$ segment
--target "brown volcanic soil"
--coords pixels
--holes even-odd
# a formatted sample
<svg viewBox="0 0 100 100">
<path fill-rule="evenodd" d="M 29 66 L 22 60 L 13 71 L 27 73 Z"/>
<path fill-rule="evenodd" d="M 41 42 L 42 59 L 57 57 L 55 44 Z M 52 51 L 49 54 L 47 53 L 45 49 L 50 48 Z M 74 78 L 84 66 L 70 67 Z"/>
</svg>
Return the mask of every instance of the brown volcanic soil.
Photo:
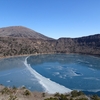
<svg viewBox="0 0 100 100">
<path fill-rule="evenodd" d="M 53 97 L 53 94 L 51 94 L 40 92 L 30 92 L 32 91 L 25 89 L 27 88 L 13 88 L 5 87 L 1 85 L 0 86 L 0 100 L 45 100 L 43 99 Z M 26 92 L 27 91 L 29 92 Z"/>
<path fill-rule="evenodd" d="M 75 53 L 84 54 L 95 55 L 100 56 L 100 34 L 93 35 L 84 37 L 76 38 L 60 38 L 57 40 L 52 39 L 45 36 L 32 30 L 25 27 L 19 26 L 11 26 L 13 27 L 0 28 L 0 57 L 11 56 L 19 55 L 34 54 L 39 54 L 46 53 L 44 54 L 53 53 Z"/>
<path fill-rule="evenodd" d="M 0 37 L 14 37 L 25 38 L 29 38 L 42 39 L 46 40 L 50 39 L 52 39 L 39 33 L 34 31 L 34 30 L 21 26 L 12 26 L 10 27 L 0 28 Z"/>
<path fill-rule="evenodd" d="M 90 97 L 87 96 L 81 92 L 80 91 L 80 95 L 78 92 L 75 92 L 73 90 L 73 92 L 75 96 L 72 96 L 72 93 L 68 93 L 62 94 L 58 93 L 52 94 L 40 92 L 33 92 L 29 90 L 28 90 L 24 87 L 19 88 L 13 87 L 11 88 L 0 85 L 0 100 L 48 100 L 47 98 L 52 98 L 50 99 L 49 100 L 73 100 L 71 99 L 76 100 L 91 100 Z M 91 99 L 94 100 L 99 100 L 99 96 L 98 99 Z M 77 95 L 75 94 L 77 93 Z M 53 99 L 54 98 L 56 99 Z"/>
</svg>

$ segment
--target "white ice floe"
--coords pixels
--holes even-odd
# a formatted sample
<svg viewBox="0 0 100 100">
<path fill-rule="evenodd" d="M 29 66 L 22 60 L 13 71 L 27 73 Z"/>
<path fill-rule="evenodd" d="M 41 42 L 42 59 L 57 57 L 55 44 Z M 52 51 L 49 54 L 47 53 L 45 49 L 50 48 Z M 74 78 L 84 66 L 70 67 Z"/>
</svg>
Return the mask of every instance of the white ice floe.
<svg viewBox="0 0 100 100">
<path fill-rule="evenodd" d="M 95 80 L 99 81 L 100 79 L 95 77 L 84 77 L 84 79 L 91 80 Z"/>
<path fill-rule="evenodd" d="M 0 77 L 9 75 L 10 74 L 12 73 L 8 73 L 6 74 L 0 75 Z"/>
<path fill-rule="evenodd" d="M 11 80 L 9 80 L 6 82 L 11 82 Z"/>
<path fill-rule="evenodd" d="M 54 72 L 53 75 L 55 76 L 61 74 L 58 72 Z"/>
<path fill-rule="evenodd" d="M 87 68 L 93 71 L 95 71 L 95 69 L 91 68 Z"/>
<path fill-rule="evenodd" d="M 92 89 L 90 90 L 86 90 L 89 92 L 100 92 L 100 89 Z"/>
<path fill-rule="evenodd" d="M 38 73 L 33 69 L 31 67 L 28 63 L 27 65 L 27 58 L 29 57 L 26 57 L 24 63 L 27 68 L 31 73 L 32 74 L 37 78 L 40 84 L 44 87 L 45 91 L 45 92 L 52 93 L 57 93 L 55 92 L 64 93 L 68 93 L 72 91 L 71 89 L 66 88 L 66 87 L 59 84 L 55 82 L 54 82 L 47 78 L 43 76 Z"/>
</svg>

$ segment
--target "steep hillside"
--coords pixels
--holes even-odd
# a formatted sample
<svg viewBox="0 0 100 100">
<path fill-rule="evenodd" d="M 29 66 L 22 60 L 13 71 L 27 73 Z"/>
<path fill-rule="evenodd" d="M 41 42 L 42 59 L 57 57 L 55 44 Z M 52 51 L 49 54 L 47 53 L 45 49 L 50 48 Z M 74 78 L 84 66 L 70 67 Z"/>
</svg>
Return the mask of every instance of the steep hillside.
<svg viewBox="0 0 100 100">
<path fill-rule="evenodd" d="M 57 45 L 57 49 L 59 53 L 60 52 L 75 53 L 87 54 L 96 55 L 100 55 L 100 34 L 95 34 L 97 35 L 93 35 L 79 38 L 62 38 L 58 39 Z"/>
<path fill-rule="evenodd" d="M 0 28 L 0 37 L 14 37 L 25 38 L 29 38 L 42 39 L 47 40 L 52 38 L 50 38 L 45 36 L 37 32 L 35 32 L 35 31 L 25 27 L 21 26 L 12 26 L 10 27 Z"/>
<path fill-rule="evenodd" d="M 87 54 L 100 56 L 100 34 L 93 35 L 79 38 L 61 38 L 57 40 L 52 39 L 44 36 L 38 33 L 37 32 L 35 36 L 34 30 L 33 32 L 32 30 L 22 27 L 12 27 L 5 29 L 4 32 L 7 32 L 3 34 L 3 29 L 4 28 L 0 29 L 0 36 L 3 36 L 1 37 L 0 38 L 0 57 L 5 56 L 22 55 L 27 54 L 48 53 L 74 53 Z M 28 31 L 30 33 L 27 33 Z M 13 31 L 16 30 L 18 31 Z M 15 29 L 16 28 L 18 29 Z M 27 29 L 27 32 L 26 31 Z M 22 34 L 19 34 L 20 33 Z"/>
</svg>

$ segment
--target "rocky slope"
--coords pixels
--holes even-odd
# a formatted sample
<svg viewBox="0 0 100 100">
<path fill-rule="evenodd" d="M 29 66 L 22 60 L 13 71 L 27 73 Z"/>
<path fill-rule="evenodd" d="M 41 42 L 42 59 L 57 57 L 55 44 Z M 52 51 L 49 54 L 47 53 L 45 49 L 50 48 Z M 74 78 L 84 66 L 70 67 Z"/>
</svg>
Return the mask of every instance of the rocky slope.
<svg viewBox="0 0 100 100">
<path fill-rule="evenodd" d="M 43 100 L 47 98 L 54 97 L 52 93 L 52 95 L 47 93 L 39 92 L 33 92 L 29 90 L 24 87 L 18 88 L 14 87 L 10 88 L 12 87 L 7 87 L 0 85 L 0 100 Z"/>
<path fill-rule="evenodd" d="M 12 32 L 10 31 L 13 30 L 16 28 L 15 26 L 14 29 L 13 28 L 12 26 L 12 29 L 10 30 L 8 31 L 9 28 L 7 28 L 7 31 L 5 27 L 6 33 L 2 33 L 3 28 L 1 29 L 0 30 L 0 54 L 1 58 L 3 56 L 9 56 L 20 55 L 29 54 L 46 53 L 79 53 L 83 54 L 98 55 L 99 57 L 100 53 L 100 34 L 93 35 L 79 38 L 61 38 L 57 40 L 52 39 L 44 36 L 40 34 L 36 33 L 36 36 L 35 33 L 33 37 L 28 34 L 32 34 L 31 35 L 34 33 L 26 33 L 29 31 L 22 32 L 22 28 L 24 30 L 22 27 L 21 30 L 17 27 L 18 28 L 19 30 L 15 32 L 14 31 Z M 25 28 L 27 29 L 25 30 L 31 30 L 29 29 Z M 20 34 L 20 35 L 18 34 L 19 32 Z M 16 36 L 17 35 L 19 36 Z M 40 37 L 37 37 L 38 36 Z"/>
<path fill-rule="evenodd" d="M 46 40 L 50 39 L 52 39 L 48 37 L 41 34 L 37 32 L 35 32 L 35 31 L 25 27 L 21 26 L 10 26 L 12 27 L 8 27 L 0 28 L 0 37 L 14 37 L 25 38 L 29 38 L 42 39 Z"/>
<path fill-rule="evenodd" d="M 69 93 L 59 94 L 61 93 L 50 94 L 43 92 L 33 92 L 29 90 L 24 87 L 21 87 L 19 88 L 14 87 L 10 88 L 12 87 L 7 87 L 0 85 L 0 100 L 100 100 L 100 97 L 96 95 L 90 96 L 85 95 L 83 92 L 79 91 L 77 91 L 75 90 L 70 93 Z"/>
<path fill-rule="evenodd" d="M 97 35 L 93 35 L 79 38 L 72 38 L 74 39 L 70 38 L 69 39 L 67 38 L 62 38 L 58 40 L 59 50 L 57 47 L 57 50 L 61 51 L 59 52 L 72 53 L 76 53 L 87 54 L 100 55 L 100 34 L 95 34 Z M 60 49 L 60 44 L 62 46 Z"/>
</svg>

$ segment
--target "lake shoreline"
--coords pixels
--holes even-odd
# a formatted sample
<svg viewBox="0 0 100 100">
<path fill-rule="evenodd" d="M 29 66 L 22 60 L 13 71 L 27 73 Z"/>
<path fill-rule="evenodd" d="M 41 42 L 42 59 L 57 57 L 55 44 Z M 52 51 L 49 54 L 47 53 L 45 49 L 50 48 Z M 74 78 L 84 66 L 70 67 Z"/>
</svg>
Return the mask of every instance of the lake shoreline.
<svg viewBox="0 0 100 100">
<path fill-rule="evenodd" d="M 0 59 L 13 58 L 13 57 L 28 57 L 28 56 L 34 56 L 34 55 L 42 55 L 42 54 L 31 54 L 31 55 L 17 55 L 17 56 L 9 56 L 5 58 L 5 57 L 0 58 Z M 71 53 L 71 54 L 74 54 L 74 53 Z M 93 55 L 90 55 L 90 56 L 93 56 Z M 43 55 L 44 55 L 44 54 Z M 83 54 L 82 55 L 83 55 Z M 87 91 L 86 92 L 87 92 Z M 89 92 L 88 93 L 89 93 Z"/>
<path fill-rule="evenodd" d="M 91 54 L 79 53 L 38 53 L 34 54 L 29 54 L 17 55 L 8 56 L 4 56 L 0 57 L 0 59 L 11 58 L 16 57 L 20 57 L 29 56 L 40 55 L 53 54 L 73 54 L 86 55 L 97 57 L 100 57 L 100 55 Z"/>
<path fill-rule="evenodd" d="M 63 96 L 65 96 L 65 98 L 69 98 L 72 99 L 70 98 L 76 99 L 77 97 L 77 100 L 79 99 L 79 100 L 84 98 L 86 100 L 91 100 L 89 99 L 93 96 L 88 96 L 83 93 L 84 92 L 78 91 L 75 90 L 70 93 L 66 93 L 60 94 L 59 92 L 52 94 L 45 92 L 39 92 L 35 91 L 33 92 L 29 90 L 25 87 L 15 88 L 17 87 L 6 87 L 2 85 L 0 85 L 0 100 L 9 100 L 7 99 L 12 100 L 52 100 L 50 98 L 52 98 L 52 99 L 53 100 L 53 98 L 57 98 L 55 99 L 58 100 L 60 100 L 58 98 L 61 98 Z M 64 99 L 60 99 L 62 100 Z"/>
</svg>

